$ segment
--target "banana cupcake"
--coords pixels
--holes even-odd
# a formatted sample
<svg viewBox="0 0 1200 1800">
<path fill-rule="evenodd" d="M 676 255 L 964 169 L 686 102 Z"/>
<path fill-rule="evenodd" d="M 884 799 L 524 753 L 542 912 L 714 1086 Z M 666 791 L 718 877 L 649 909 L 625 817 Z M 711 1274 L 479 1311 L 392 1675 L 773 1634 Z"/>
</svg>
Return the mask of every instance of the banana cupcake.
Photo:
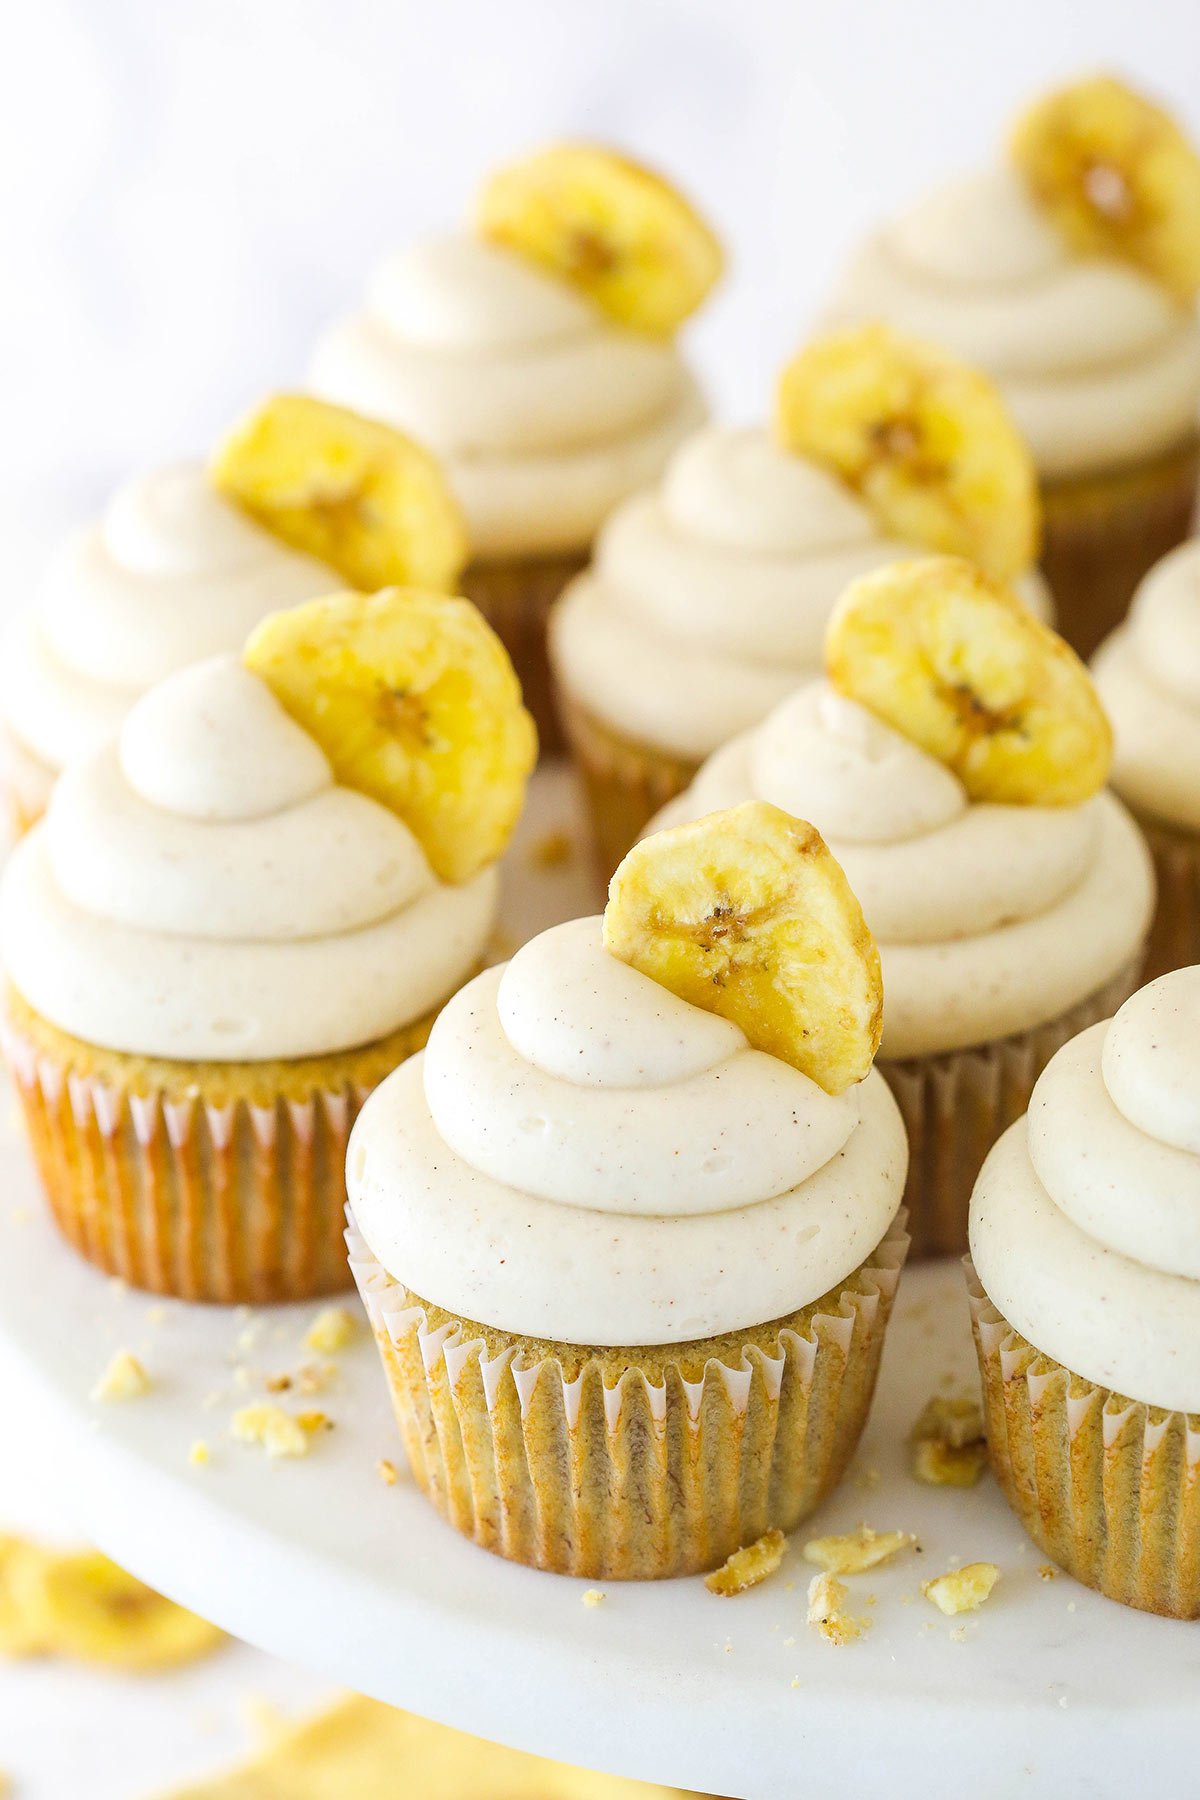
<svg viewBox="0 0 1200 1800">
<path fill-rule="evenodd" d="M 908 1129 L 911 1157 L 906 1197 L 915 1254 L 962 1252 L 972 1183 L 995 1138 L 1027 1106 L 1033 1083 L 1056 1049 L 1083 1027 L 1111 1013 L 1135 987 L 1153 904 L 1153 876 L 1143 838 L 1120 802 L 1103 788 L 1109 757 L 1109 728 L 1086 673 L 1071 651 L 1000 586 L 957 559 L 931 559 L 878 572 L 851 585 L 835 612 L 826 640 L 827 678 L 804 685 L 757 728 L 725 746 L 655 822 L 661 828 L 755 797 L 812 818 L 841 862 L 880 946 L 886 1005 L 879 1067 L 896 1094 Z"/>
<path fill-rule="evenodd" d="M 566 731 L 584 782 L 599 859 L 606 879 L 654 811 L 687 784 L 706 755 L 756 723 L 821 664 L 823 631 L 837 598 L 854 576 L 933 548 L 971 556 L 1001 578 L 1019 582 L 1022 595 L 1044 617 L 1047 595 L 1033 569 L 1040 537 L 1034 466 L 989 382 L 942 353 L 875 327 L 833 334 L 802 349 L 781 378 L 774 430 L 707 427 L 676 451 L 659 486 L 626 502 L 601 531 L 592 568 L 570 586 L 551 618 L 551 651 Z"/>
<path fill-rule="evenodd" d="M 368 591 L 396 582 L 451 589 L 466 557 L 462 523 L 433 459 L 400 434 L 319 403 L 282 396 L 261 406 L 219 451 L 212 464 L 177 464 L 134 479 L 113 496 L 100 521 L 69 540 L 50 564 L 37 605 L 7 648 L 0 677 L 0 722 L 9 808 L 18 833 L 41 816 L 58 772 L 112 740 L 137 696 L 175 671 L 220 652 L 236 651 L 266 614 L 330 592 L 347 581 Z M 291 504 L 273 516 L 248 500 L 237 470 L 242 445 L 270 441 Z M 342 503 L 356 485 L 368 502 L 356 513 Z M 311 522 L 307 533 L 293 529 L 303 516 Z M 320 515 L 304 502 L 319 497 Z"/>
<path fill-rule="evenodd" d="M 371 597 L 344 593 L 266 618 L 240 658 L 222 654 L 165 679 L 134 704 L 117 738 L 63 772 L 44 818 L 18 843 L 0 886 L 0 921 L 7 978 L 5 1048 L 43 1184 L 59 1228 L 86 1258 L 137 1286 L 190 1299 L 257 1302 L 299 1298 L 343 1287 L 349 1280 L 342 1243 L 346 1135 L 366 1092 L 425 1041 L 438 1007 L 483 965 L 496 918 L 497 860 L 519 811 L 536 741 L 504 648 L 468 601 L 396 588 Z"/>
<path fill-rule="evenodd" d="M 1200 394 L 1200 330 L 1194 305 L 1200 282 L 1200 158 L 1171 117 L 1115 79 L 1100 77 L 1070 85 L 1035 104 L 1017 124 L 1002 160 L 935 193 L 869 239 L 841 281 L 830 312 L 839 320 L 883 319 L 942 343 L 988 371 L 999 385 L 1038 465 L 1045 519 L 1044 563 L 1064 636 L 1086 657 L 1117 623 L 1145 571 L 1188 533 L 1200 462 L 1195 421 Z"/>
<path fill-rule="evenodd" d="M 1147 977 L 1200 962 L 1200 640 L 1196 622 L 1200 617 L 1200 541 L 1192 541 L 1167 555 L 1141 583 L 1126 623 L 1103 643 L 1093 663 L 1096 685 L 1112 720 L 1115 739 L 1112 784 L 1138 817 L 1153 852 L 1158 884 L 1157 908 L 1147 957 Z"/>
<path fill-rule="evenodd" d="M 997 1142 L 980 1175 L 971 1204 L 969 1284 L 993 1467 L 1008 1501 L 1039 1547 L 1079 1580 L 1126 1605 L 1182 1618 L 1200 1618 L 1200 1483 L 1196 1482 L 1200 1406 L 1200 967 L 1165 974 L 1129 999 L 1112 1019 L 1093 1025 L 1059 1051 L 1036 1084 L 1028 1112 Z"/>
<path fill-rule="evenodd" d="M 614 878 L 605 915 L 559 925 L 465 988 L 440 1016 L 426 1049 L 375 1091 L 353 1131 L 348 1158 L 351 1261 L 376 1334 L 413 1475 L 442 1515 L 485 1548 L 541 1568 L 605 1579 L 663 1577 L 707 1569 L 772 1527 L 789 1532 L 839 1480 L 864 1424 L 906 1241 L 900 1204 L 906 1160 L 903 1126 L 887 1086 L 871 1068 L 882 1006 L 877 953 L 843 875 L 813 828 L 757 802 L 636 846 Z"/>
<path fill-rule="evenodd" d="M 483 187 L 472 231 L 423 242 L 390 257 L 375 271 L 362 310 L 334 324 L 318 345 L 310 374 L 316 392 L 412 431 L 441 457 L 467 517 L 472 554 L 463 589 L 491 620 L 512 654 L 545 749 L 558 741 L 545 650 L 545 613 L 567 580 L 584 565 L 598 525 L 621 499 L 656 478 L 676 444 L 705 417 L 702 395 L 674 343 L 677 330 L 703 300 L 721 271 L 721 251 L 712 233 L 678 192 L 630 160 L 595 146 L 561 144 L 502 169 Z"/>
</svg>

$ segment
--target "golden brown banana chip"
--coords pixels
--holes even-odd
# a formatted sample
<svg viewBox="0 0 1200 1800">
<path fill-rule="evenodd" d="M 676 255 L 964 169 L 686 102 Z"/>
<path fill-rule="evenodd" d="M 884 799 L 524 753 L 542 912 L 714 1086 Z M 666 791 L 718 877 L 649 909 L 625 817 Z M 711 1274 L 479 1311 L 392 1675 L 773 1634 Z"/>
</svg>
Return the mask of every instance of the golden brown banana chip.
<svg viewBox="0 0 1200 1800">
<path fill-rule="evenodd" d="M 972 799 L 1012 804 L 1075 805 L 1103 787 L 1111 762 L 1112 732 L 1087 670 L 1072 649 L 1005 588 L 959 558 L 932 558 L 892 565 L 852 582 L 832 613 L 825 639 L 826 666 L 833 684 L 955 771 Z"/>
<path fill-rule="evenodd" d="M 122 1669 L 143 1671 L 176 1666 L 206 1653 L 223 1639 L 220 1630 L 155 1592 L 96 1551 L 58 1553 L 39 1551 L 19 1567 L 13 1583 L 29 1628 L 45 1650 Z"/>
<path fill-rule="evenodd" d="M 752 801 L 648 837 L 631 850 L 612 877 L 604 920 L 604 943 L 608 950 L 685 1000 L 738 1024 L 751 1045 L 789 1063 L 834 1095 L 868 1074 L 882 1030 L 882 983 L 878 951 L 843 872 L 814 827 L 767 803 Z"/>
<path fill-rule="evenodd" d="M 339 782 L 367 794 L 397 814 L 417 837 L 438 877 L 455 883 L 467 880 L 500 855 L 522 810 L 526 780 L 536 760 L 537 735 L 506 650 L 477 609 L 464 599 L 408 588 L 392 588 L 370 596 L 346 592 L 271 615 L 256 628 L 242 653 L 246 666 L 268 683 L 282 705 L 321 746 Z"/>
<path fill-rule="evenodd" d="M 938 349 L 899 335 L 882 325 L 871 324 L 835 331 L 811 341 L 784 370 L 777 393 L 776 434 L 785 448 L 824 464 L 859 493 L 890 534 L 930 550 L 966 555 L 997 577 L 1008 579 L 1025 572 L 1036 561 L 1040 534 L 1040 509 L 1034 464 L 997 391 L 983 375 Z"/>
<path fill-rule="evenodd" d="M 1036 102 L 1019 120 L 1011 136 L 1011 154 L 1033 198 L 1044 207 L 1071 246 L 1085 254 L 1109 255 L 1135 264 L 1166 286 L 1181 302 L 1191 300 L 1200 289 L 1200 155 L 1170 115 L 1113 77 L 1097 76 L 1065 87 Z"/>
<path fill-rule="evenodd" d="M 369 592 L 390 585 L 415 585 L 449 592 L 456 586 L 467 557 L 467 536 L 460 512 L 436 460 L 418 444 L 386 425 L 308 396 L 283 394 L 268 398 L 233 429 L 212 458 L 210 472 L 216 488 L 288 545 L 325 562 L 358 589 Z"/>
<path fill-rule="evenodd" d="M 669 183 L 635 162 L 608 149 L 583 143 L 549 147 L 498 172 L 483 189 L 478 212 L 479 231 L 486 239 L 512 249 L 580 289 L 618 322 L 654 336 L 669 336 L 699 306 L 722 271 L 722 253 L 718 241 L 694 209 Z"/>
</svg>

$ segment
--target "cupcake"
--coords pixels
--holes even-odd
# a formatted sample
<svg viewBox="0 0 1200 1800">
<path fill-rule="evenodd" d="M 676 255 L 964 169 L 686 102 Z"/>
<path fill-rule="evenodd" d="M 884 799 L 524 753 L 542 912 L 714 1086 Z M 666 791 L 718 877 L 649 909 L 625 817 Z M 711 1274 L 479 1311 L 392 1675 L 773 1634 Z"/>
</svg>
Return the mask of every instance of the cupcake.
<svg viewBox="0 0 1200 1800">
<path fill-rule="evenodd" d="M 1044 510 L 1044 563 L 1064 636 L 1086 657 L 1123 616 L 1140 576 L 1189 531 L 1199 466 L 1196 419 L 1200 390 L 1200 333 L 1194 303 L 1200 280 L 1200 159 L 1170 117 L 1117 81 L 1101 77 L 1072 85 L 1034 105 L 1018 124 L 999 163 L 938 191 L 869 239 L 847 270 L 830 310 L 837 319 L 882 319 L 935 340 L 972 360 L 995 378 L 1036 460 Z"/>
<path fill-rule="evenodd" d="M 880 947 L 886 1003 L 879 1068 L 894 1090 L 907 1126 L 911 1155 L 906 1199 L 915 1254 L 947 1254 L 965 1249 L 970 1186 L 997 1135 L 1026 1108 L 1034 1081 L 1055 1050 L 1083 1027 L 1110 1014 L 1135 987 L 1153 904 L 1153 875 L 1141 834 L 1118 800 L 1102 789 L 1109 757 L 1108 728 L 1085 671 L 1067 647 L 999 586 L 956 559 L 928 559 L 863 576 L 842 598 L 827 634 L 828 677 L 804 684 L 757 728 L 719 751 L 655 823 L 665 827 L 756 797 L 813 819 L 842 864 Z"/>
<path fill-rule="evenodd" d="M 1195 621 L 1200 608 L 1200 542 L 1193 541 L 1170 552 L 1141 584 L 1126 623 L 1104 642 L 1094 661 L 1095 682 L 1115 728 L 1113 785 L 1137 816 L 1153 852 L 1158 883 L 1158 901 L 1147 957 L 1147 976 L 1200 962 L 1200 646 Z"/>
<path fill-rule="evenodd" d="M 1126 1001 L 1113 1019 L 1094 1024 L 1058 1051 L 1035 1087 L 1028 1114 L 1010 1127 L 987 1158 L 972 1199 L 968 1273 L 992 1464 L 1009 1503 L 1040 1548 L 1076 1578 L 1127 1606 L 1183 1618 L 1200 1618 L 1200 1486 L 1195 1477 L 1200 1428 L 1200 1095 L 1200 967 L 1163 975 Z"/>
<path fill-rule="evenodd" d="M 659 488 L 639 494 L 619 509 L 600 533 L 592 569 L 572 583 L 551 616 L 551 650 L 565 726 L 586 790 L 596 844 L 605 879 L 659 806 L 686 786 L 703 760 L 722 744 L 756 724 L 821 664 L 823 631 L 835 602 L 852 577 L 932 548 L 974 556 L 1000 577 L 1018 581 L 1023 595 L 1044 617 L 1048 598 L 1036 573 L 1038 506 L 1033 465 L 989 383 L 939 352 L 870 327 L 832 335 L 809 344 L 783 373 L 774 429 L 703 428 L 675 452 Z"/>
<path fill-rule="evenodd" d="M 215 654 L 236 651 L 266 614 L 331 592 L 348 580 L 369 590 L 398 581 L 452 588 L 466 551 L 460 519 L 433 460 L 399 434 L 307 400 L 280 397 L 262 406 L 219 451 L 213 465 L 180 464 L 137 477 L 115 493 L 99 522 L 70 539 L 50 565 L 37 605 L 8 647 L 0 677 L 0 727 L 5 747 L 5 783 L 14 827 L 23 832 L 44 812 L 53 782 L 65 765 L 90 755 L 114 737 L 137 696 L 172 673 Z M 250 439 L 268 436 L 283 444 L 290 509 L 281 521 L 250 505 L 237 474 L 235 451 Z M 325 529 L 299 536 L 286 528 L 302 516 L 305 489 L 340 501 L 369 456 L 380 503 L 370 517 L 325 512 Z"/>
<path fill-rule="evenodd" d="M 375 1091 L 354 1128 L 348 1158 L 351 1262 L 372 1321 L 413 1476 L 446 1519 L 485 1548 L 539 1568 L 606 1579 L 672 1576 L 710 1568 L 769 1529 L 791 1530 L 839 1480 L 863 1428 L 906 1241 L 900 1204 L 907 1158 L 899 1110 L 871 1065 L 881 1014 L 878 957 L 844 877 L 812 827 L 757 802 L 638 845 L 615 875 L 605 917 L 575 920 L 536 937 L 507 965 L 478 976 L 441 1014 L 426 1049 Z"/>
<path fill-rule="evenodd" d="M 621 499 L 656 478 L 674 447 L 705 416 L 702 396 L 673 339 L 718 277 L 722 254 L 710 231 L 683 198 L 658 177 L 608 150 L 563 144 L 501 170 L 484 186 L 472 231 L 421 243 L 384 261 L 369 284 L 364 309 L 333 325 L 316 349 L 310 376 L 316 392 L 412 431 L 442 458 L 466 515 L 472 552 L 464 589 L 492 622 L 512 654 L 545 749 L 558 743 L 545 651 L 545 613 L 568 579 L 584 565 L 598 525 Z"/>
<path fill-rule="evenodd" d="M 536 743 L 504 649 L 468 601 L 399 589 L 313 601 L 260 623 L 241 657 L 221 654 L 165 679 L 134 703 L 117 738 L 68 768 L 55 786 L 46 816 L 17 845 L 0 886 L 0 922 L 6 971 L 5 1048 L 43 1185 L 61 1232 L 90 1261 L 140 1287 L 189 1299 L 259 1302 L 308 1297 L 348 1283 L 342 1238 L 346 1136 L 366 1092 L 425 1041 L 438 1007 L 484 964 L 497 912 L 497 860 L 519 810 Z"/>
</svg>

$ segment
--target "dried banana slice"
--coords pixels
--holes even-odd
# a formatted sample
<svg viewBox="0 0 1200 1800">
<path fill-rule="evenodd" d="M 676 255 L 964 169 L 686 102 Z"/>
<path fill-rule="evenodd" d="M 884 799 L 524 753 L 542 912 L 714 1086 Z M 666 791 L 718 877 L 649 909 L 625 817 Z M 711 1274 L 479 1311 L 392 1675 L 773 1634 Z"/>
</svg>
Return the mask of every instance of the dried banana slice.
<svg viewBox="0 0 1200 1800">
<path fill-rule="evenodd" d="M 723 259 L 719 241 L 689 203 L 667 182 L 635 162 L 603 147 L 566 143 L 548 148 L 498 172 L 485 187 L 479 203 L 478 227 L 483 238 L 512 249 L 580 289 L 618 322 L 655 336 L 669 336 L 699 306 L 721 273 Z"/>
<path fill-rule="evenodd" d="M 149 1670 L 175 1666 L 205 1654 L 220 1642 L 223 1634 L 214 1626 L 156 1593 L 98 1552 L 88 1551 L 67 1554 L 37 1553 L 21 1566 L 14 1582 L 27 1623 L 45 1649 L 87 1661 L 132 1670 Z"/>
<path fill-rule="evenodd" d="M 684 999 L 739 1025 L 752 1046 L 790 1062 L 830 1094 L 839 1093 L 868 1074 L 882 1030 L 882 984 L 878 951 L 842 870 L 814 828 L 765 802 L 752 801 L 646 838 L 630 851 L 613 876 L 603 922 L 606 949 Z"/>
<path fill-rule="evenodd" d="M 1039 621 L 1008 590 L 959 558 L 931 558 L 890 566 L 853 582 L 836 606 L 825 634 L 826 665 L 832 684 L 953 769 L 973 799 L 1014 804 L 1075 805 L 1103 787 L 1111 763 L 1112 731 L 1085 666 L 1064 641 Z"/>
<path fill-rule="evenodd" d="M 467 538 L 462 516 L 437 462 L 426 450 L 390 427 L 311 397 L 285 394 L 268 398 L 233 429 L 211 459 L 210 474 L 216 488 L 285 543 L 325 562 L 355 587 L 368 592 L 389 585 L 411 585 L 453 591 L 467 558 Z"/>
<path fill-rule="evenodd" d="M 43 1624 L 29 1604 L 28 1597 L 35 1589 L 47 1553 L 26 1539 L 10 1534 L 0 1534 L 0 1656 L 16 1658 L 40 1655 L 52 1649 Z"/>
<path fill-rule="evenodd" d="M 778 384 L 776 434 L 785 448 L 823 464 L 860 493 L 888 533 L 930 550 L 965 555 L 1002 580 L 1024 573 L 1036 561 L 1040 535 L 1040 509 L 1034 464 L 997 391 L 983 375 L 935 348 L 896 334 L 878 323 L 831 332 L 810 342 L 786 367 Z"/>
<path fill-rule="evenodd" d="M 445 881 L 464 882 L 500 855 L 522 810 L 526 779 L 537 757 L 536 732 L 506 650 L 476 608 L 466 600 L 409 588 L 391 588 L 374 595 L 339 594 L 271 615 L 256 628 L 242 653 L 246 666 L 266 681 L 283 706 L 321 746 L 341 783 L 370 795 L 401 817 L 420 842 L 436 874 Z"/>
<path fill-rule="evenodd" d="M 1200 289 L 1200 155 L 1169 114 L 1113 77 L 1097 76 L 1058 90 L 1033 105 L 1016 124 L 1011 141 L 1012 157 L 1034 200 L 1044 207 L 1071 246 L 1084 253 L 1108 255 L 1134 263 L 1163 284 L 1181 301 L 1191 300 Z"/>
</svg>

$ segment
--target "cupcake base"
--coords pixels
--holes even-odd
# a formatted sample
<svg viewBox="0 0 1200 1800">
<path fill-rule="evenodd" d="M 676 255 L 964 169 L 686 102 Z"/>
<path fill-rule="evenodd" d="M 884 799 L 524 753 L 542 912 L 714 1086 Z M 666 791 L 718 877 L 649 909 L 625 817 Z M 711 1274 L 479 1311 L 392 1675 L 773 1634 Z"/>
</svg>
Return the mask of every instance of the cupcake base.
<svg viewBox="0 0 1200 1800">
<path fill-rule="evenodd" d="M 1200 963 L 1200 834 L 1163 824 L 1139 815 L 1138 822 L 1148 842 L 1154 862 L 1157 887 L 1157 902 L 1148 945 L 1145 980 L 1151 980 L 1168 971 Z"/>
<path fill-rule="evenodd" d="M 600 877 L 606 882 L 657 811 L 689 786 L 701 763 L 634 742 L 604 724 L 563 690 L 559 690 L 559 708 L 566 739 L 583 784 L 595 856 Z"/>
<path fill-rule="evenodd" d="M 1042 569 L 1049 583 L 1056 607 L 1056 629 L 1088 660 L 1104 637 L 1123 620 L 1136 587 L 1154 563 L 1188 536 L 1196 504 L 1197 483 L 1200 478 L 1200 446 L 1194 440 L 1147 463 L 1100 475 L 1048 481 L 1042 484 L 1043 524 Z"/>
<path fill-rule="evenodd" d="M 899 1104 L 909 1141 L 910 1159 L 904 1203 L 908 1210 L 913 1259 L 962 1254 L 966 1252 L 969 1203 L 975 1180 L 990 1149 L 1006 1128 L 1027 1111 L 1035 1082 L 1058 1049 L 1089 1026 L 1111 1016 L 1140 984 L 1140 956 L 1089 998 L 1052 1021 L 994 1043 L 936 1056 L 901 1060 L 878 1059 L 877 1064 Z"/>
<path fill-rule="evenodd" d="M 1005 1498 L 1039 1548 L 1078 1580 L 1126 1606 L 1187 1620 L 1200 1617 L 1200 1415 L 1172 1412 L 1132 1401 L 1088 1381 L 1036 1350 L 991 1304 L 970 1261 L 966 1263 L 973 1329 L 982 1378 L 990 1458 Z"/>
<path fill-rule="evenodd" d="M 532 1567 L 598 1579 L 649 1579 L 706 1571 L 772 1527 L 789 1532 L 821 1502 L 844 1473 L 867 1418 L 888 1318 L 908 1243 L 902 1210 L 875 1252 L 833 1292 L 785 1318 L 746 1331 L 677 1346 L 612 1351 L 530 1339 L 482 1327 L 426 1302 L 387 1275 L 349 1222 L 350 1261 L 381 1352 L 399 1428 L 414 1477 L 443 1518 L 484 1548 Z"/>
<path fill-rule="evenodd" d="M 483 560 L 470 563 L 460 582 L 461 592 L 477 606 L 504 643 L 521 683 L 524 700 L 536 723 L 542 756 L 561 754 L 565 747 L 554 696 L 554 684 L 547 651 L 547 623 L 549 612 L 565 586 L 588 565 L 587 551 L 552 556 Z"/>
<path fill-rule="evenodd" d="M 87 1261 L 136 1287 L 188 1300 L 243 1304 L 299 1300 L 343 1290 L 352 1283 L 344 1251 L 344 1163 L 348 1133 L 366 1096 L 395 1066 L 424 1045 L 436 1012 L 362 1048 L 320 1058 L 270 1063 L 195 1064 L 121 1056 L 76 1040 L 39 1017 L 11 987 L 5 999 L 4 1047 L 40 1177 L 59 1231 Z"/>
</svg>

